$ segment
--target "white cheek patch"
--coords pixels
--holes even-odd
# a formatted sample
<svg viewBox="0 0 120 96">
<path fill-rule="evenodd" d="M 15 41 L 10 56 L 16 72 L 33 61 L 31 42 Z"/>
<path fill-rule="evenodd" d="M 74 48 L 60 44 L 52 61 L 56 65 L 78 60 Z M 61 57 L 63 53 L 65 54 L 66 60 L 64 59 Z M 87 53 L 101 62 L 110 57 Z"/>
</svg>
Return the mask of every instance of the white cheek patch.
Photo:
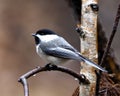
<svg viewBox="0 0 120 96">
<path fill-rule="evenodd" d="M 53 40 L 57 38 L 58 38 L 58 36 L 54 34 L 52 35 L 37 35 L 40 39 L 41 41 L 46 42 Z"/>
</svg>

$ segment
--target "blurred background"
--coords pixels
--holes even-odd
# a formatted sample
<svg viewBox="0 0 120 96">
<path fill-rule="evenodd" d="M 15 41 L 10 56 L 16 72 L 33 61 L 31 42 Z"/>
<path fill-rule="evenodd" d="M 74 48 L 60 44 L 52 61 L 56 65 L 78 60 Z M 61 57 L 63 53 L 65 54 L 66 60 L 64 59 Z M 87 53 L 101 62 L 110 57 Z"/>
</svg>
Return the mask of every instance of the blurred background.
<svg viewBox="0 0 120 96">
<path fill-rule="evenodd" d="M 36 31 L 40 29 L 47 28 L 55 31 L 60 35 L 62 36 L 68 41 L 76 48 L 79 50 L 79 36 L 75 31 L 76 25 L 76 21 L 75 21 L 72 8 L 71 9 L 66 1 L 67 0 L 0 0 L 0 92 L 1 96 L 23 96 L 23 89 L 22 85 L 18 82 L 18 78 L 23 74 L 36 67 L 37 66 L 42 66 L 46 63 L 36 54 L 34 40 L 31 34 L 36 32 Z M 30 96 L 71 96 L 77 86 L 79 85 L 77 81 L 72 77 L 63 73 L 59 72 L 42 72 L 33 77 L 28 80 L 29 81 L 30 91 Z M 103 30 L 105 30 L 106 37 L 110 37 L 109 36 L 111 32 L 118 5 L 120 2 L 119 0 L 100 0 L 99 3 L 99 19 L 103 27 Z M 113 47 L 116 62 L 119 64 L 120 59 L 120 49 L 120 43 L 119 45 L 120 39 L 119 40 L 120 35 L 120 26 L 112 44 L 112 49 Z M 73 61 L 69 63 L 68 63 L 62 66 L 68 67 L 77 72 L 79 72 L 79 62 Z"/>
</svg>

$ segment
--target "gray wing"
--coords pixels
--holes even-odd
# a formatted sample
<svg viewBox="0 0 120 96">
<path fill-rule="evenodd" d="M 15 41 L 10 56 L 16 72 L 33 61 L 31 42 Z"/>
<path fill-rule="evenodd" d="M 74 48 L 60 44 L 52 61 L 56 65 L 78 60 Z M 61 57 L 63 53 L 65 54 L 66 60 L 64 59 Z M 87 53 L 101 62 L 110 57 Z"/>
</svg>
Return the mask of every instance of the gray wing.
<svg viewBox="0 0 120 96">
<path fill-rule="evenodd" d="M 67 42 L 64 38 L 60 37 L 60 38 L 55 40 L 51 42 L 51 41 L 46 43 L 45 45 L 45 43 L 41 44 L 41 47 L 42 51 L 43 51 L 47 54 L 53 56 L 61 58 L 71 59 L 80 60 L 79 52 Z"/>
<path fill-rule="evenodd" d="M 70 50 L 58 47 L 54 48 L 46 48 L 42 50 L 46 53 L 46 54 L 60 58 L 69 59 L 80 59 L 79 55 L 74 52 Z"/>
</svg>

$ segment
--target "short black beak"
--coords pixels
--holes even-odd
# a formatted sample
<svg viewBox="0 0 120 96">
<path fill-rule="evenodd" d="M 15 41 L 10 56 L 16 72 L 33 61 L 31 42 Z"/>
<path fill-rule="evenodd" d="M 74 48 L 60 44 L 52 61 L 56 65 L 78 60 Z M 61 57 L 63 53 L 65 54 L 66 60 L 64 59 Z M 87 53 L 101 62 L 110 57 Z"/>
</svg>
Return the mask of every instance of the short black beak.
<svg viewBox="0 0 120 96">
<path fill-rule="evenodd" d="M 32 34 L 32 36 L 33 36 L 35 40 L 35 43 L 37 46 L 40 42 L 40 40 L 36 34 Z"/>
<path fill-rule="evenodd" d="M 32 36 L 35 37 L 37 35 L 33 33 Z"/>
</svg>

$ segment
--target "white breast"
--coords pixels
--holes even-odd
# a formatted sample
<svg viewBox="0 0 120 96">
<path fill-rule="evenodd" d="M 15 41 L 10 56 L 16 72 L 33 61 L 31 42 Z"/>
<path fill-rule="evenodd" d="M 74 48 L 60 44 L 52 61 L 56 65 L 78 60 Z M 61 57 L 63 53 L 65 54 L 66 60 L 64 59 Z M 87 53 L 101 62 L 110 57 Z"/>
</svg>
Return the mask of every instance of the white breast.
<svg viewBox="0 0 120 96">
<path fill-rule="evenodd" d="M 38 44 L 36 47 L 36 50 L 38 54 L 42 59 L 48 63 L 57 64 L 62 64 L 68 61 L 68 59 L 58 58 L 53 56 L 47 55 L 43 52 L 39 46 Z"/>
</svg>

